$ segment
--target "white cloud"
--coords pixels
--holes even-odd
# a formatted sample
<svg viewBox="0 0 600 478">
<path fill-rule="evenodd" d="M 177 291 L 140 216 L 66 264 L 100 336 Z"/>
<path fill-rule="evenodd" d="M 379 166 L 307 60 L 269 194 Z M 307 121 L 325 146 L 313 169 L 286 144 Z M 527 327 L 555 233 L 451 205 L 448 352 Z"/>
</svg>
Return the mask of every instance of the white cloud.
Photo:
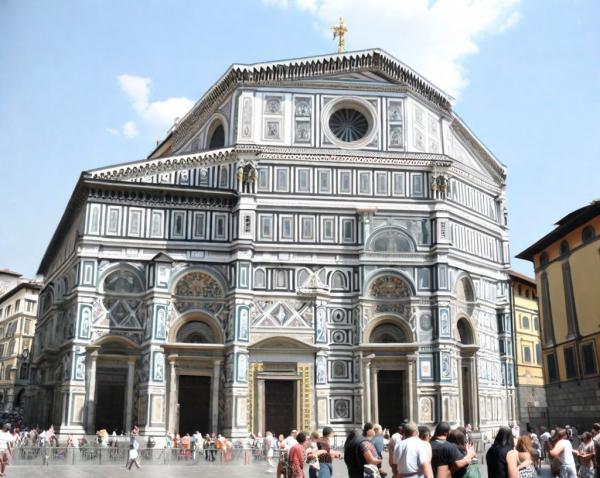
<svg viewBox="0 0 600 478">
<path fill-rule="evenodd" d="M 130 101 L 132 107 L 139 117 L 138 123 L 143 126 L 145 131 L 151 135 L 162 137 L 173 124 L 176 118 L 182 118 L 190 109 L 195 102 L 185 97 L 173 97 L 157 101 L 151 101 L 150 99 L 152 80 L 147 77 L 143 77 L 127 74 L 118 75 L 118 80 L 121 88 Z M 123 125 L 123 135 L 128 138 L 133 138 L 139 135 L 139 131 L 138 124 L 133 121 L 129 121 Z"/>
<path fill-rule="evenodd" d="M 132 138 L 137 137 L 139 133 L 138 130 L 136 123 L 133 121 L 127 121 L 123 126 L 123 135 L 128 138 Z"/>
<path fill-rule="evenodd" d="M 263 0 L 264 4 L 282 7 L 292 5 L 299 10 L 312 13 L 316 19 L 320 30 L 330 40 L 332 36 L 329 27 L 343 17 L 349 31 L 346 37 L 346 49 L 382 48 L 419 72 L 435 84 L 456 97 L 468 84 L 467 72 L 464 65 L 466 59 L 479 51 L 478 43 L 487 35 L 502 33 L 515 25 L 520 20 L 519 0 L 368 0 L 275 0 Z M 332 40 L 332 52 L 337 47 Z"/>
</svg>

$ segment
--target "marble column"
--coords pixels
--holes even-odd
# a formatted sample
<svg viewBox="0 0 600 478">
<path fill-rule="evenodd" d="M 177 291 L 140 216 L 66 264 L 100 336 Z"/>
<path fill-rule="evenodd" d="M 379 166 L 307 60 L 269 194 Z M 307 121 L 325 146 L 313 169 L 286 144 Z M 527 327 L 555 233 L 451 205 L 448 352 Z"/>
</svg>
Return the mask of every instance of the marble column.
<svg viewBox="0 0 600 478">
<path fill-rule="evenodd" d="M 86 427 L 88 433 L 93 434 L 95 433 L 95 411 L 96 413 L 95 404 L 96 380 L 96 369 L 98 354 L 97 349 L 88 354 L 87 361 L 87 383 L 86 416 L 87 420 Z"/>
<path fill-rule="evenodd" d="M 255 391 L 256 391 L 254 403 L 255 413 L 255 420 L 253 426 L 253 431 L 256 433 L 260 432 L 260 434 L 264 432 L 263 428 L 265 427 L 265 399 L 266 401 L 265 392 L 265 379 L 256 379 Z M 250 386 L 254 386 L 252 383 Z"/>
<path fill-rule="evenodd" d="M 221 369 L 222 360 L 215 360 L 213 364 L 213 373 L 211 383 L 211 390 L 212 394 L 211 399 L 211 430 L 219 434 L 218 426 L 219 404 L 220 381 Z"/>
<path fill-rule="evenodd" d="M 418 416 L 417 393 L 416 394 L 417 387 L 416 364 L 416 356 L 414 355 L 407 356 L 408 364 L 408 379 L 407 381 L 409 385 L 408 394 L 408 414 L 406 418 L 410 420 L 418 420 Z"/>
<path fill-rule="evenodd" d="M 364 366 L 364 380 L 365 390 L 363 399 L 364 401 L 364 412 L 363 423 L 367 422 L 371 420 L 371 376 L 370 368 L 371 366 L 370 359 L 365 359 Z"/>
<path fill-rule="evenodd" d="M 177 385 L 176 364 L 178 355 L 168 355 L 169 369 L 169 403 L 168 426 L 168 430 L 174 433 L 177 433 L 178 422 L 177 424 L 178 416 L 178 408 Z"/>
<path fill-rule="evenodd" d="M 378 373 L 379 369 L 373 365 L 371 368 L 371 403 L 372 407 L 371 418 L 373 423 L 379 423 L 378 410 Z"/>
<path fill-rule="evenodd" d="M 136 357 L 129 357 L 127 363 L 128 363 L 128 367 L 126 391 L 126 403 L 125 408 L 126 412 L 125 423 L 125 430 L 129 432 L 132 428 L 133 397 L 134 377 Z"/>
</svg>

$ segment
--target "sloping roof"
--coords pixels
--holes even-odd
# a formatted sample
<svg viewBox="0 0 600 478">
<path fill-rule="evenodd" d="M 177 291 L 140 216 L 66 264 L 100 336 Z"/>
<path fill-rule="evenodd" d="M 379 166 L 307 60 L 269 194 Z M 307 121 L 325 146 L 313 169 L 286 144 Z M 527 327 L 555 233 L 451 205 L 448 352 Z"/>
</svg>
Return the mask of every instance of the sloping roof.
<svg viewBox="0 0 600 478">
<path fill-rule="evenodd" d="M 510 279 L 516 280 L 534 287 L 536 287 L 536 284 L 535 279 L 511 269 L 510 271 L 509 269 L 508 275 L 512 278 Z"/>
<path fill-rule="evenodd" d="M 570 232 L 586 223 L 593 218 L 600 215 L 600 200 L 594 200 L 588 205 L 578 209 L 568 214 L 562 218 L 554 225 L 558 226 L 548 234 L 544 236 L 539 240 L 516 256 L 518 258 L 533 261 L 533 256 L 544 250 L 549 246 L 561 239 Z"/>
<path fill-rule="evenodd" d="M 393 83 L 403 86 L 446 111 L 451 111 L 454 98 L 398 59 L 381 49 L 368 49 L 357 51 L 250 64 L 232 64 L 217 81 L 200 99 L 182 119 L 173 131 L 173 146 L 176 150 L 187 140 L 194 126 L 206 115 L 210 114 L 219 100 L 229 94 L 239 85 L 278 85 L 284 82 L 301 81 L 313 79 L 327 75 L 367 71 L 372 72 Z"/>
<path fill-rule="evenodd" d="M 25 281 L 27 282 L 22 282 L 17 285 L 5 293 L 4 295 L 0 296 L 0 304 L 4 302 L 19 291 L 23 289 L 27 289 L 40 291 L 42 288 L 42 284 L 37 282 Z"/>
<path fill-rule="evenodd" d="M 16 277 L 20 277 L 22 275 L 18 273 L 9 269 L 5 268 L 6 269 L 0 269 L 0 275 L 8 275 Z"/>
</svg>

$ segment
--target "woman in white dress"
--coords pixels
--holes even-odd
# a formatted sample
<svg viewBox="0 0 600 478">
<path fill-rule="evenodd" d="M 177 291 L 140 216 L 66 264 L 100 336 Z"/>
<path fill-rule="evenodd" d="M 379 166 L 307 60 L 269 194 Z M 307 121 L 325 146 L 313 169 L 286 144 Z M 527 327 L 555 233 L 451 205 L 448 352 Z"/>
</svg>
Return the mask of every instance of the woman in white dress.
<svg viewBox="0 0 600 478">
<path fill-rule="evenodd" d="M 128 457 L 128 462 L 126 468 L 130 471 L 134 463 L 138 469 L 142 467 L 139 462 L 139 453 L 138 451 L 139 447 L 139 443 L 137 442 L 136 435 L 137 435 L 136 431 L 133 431 L 130 438 L 130 443 Z"/>
</svg>

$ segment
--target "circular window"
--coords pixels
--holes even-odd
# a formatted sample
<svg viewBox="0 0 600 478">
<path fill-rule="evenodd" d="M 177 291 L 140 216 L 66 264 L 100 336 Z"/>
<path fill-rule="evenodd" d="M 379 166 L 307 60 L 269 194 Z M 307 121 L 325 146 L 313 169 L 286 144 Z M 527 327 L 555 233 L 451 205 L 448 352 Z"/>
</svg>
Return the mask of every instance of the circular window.
<svg viewBox="0 0 600 478">
<path fill-rule="evenodd" d="M 365 137 L 369 128 L 369 123 L 365 115 L 356 109 L 348 108 L 341 108 L 333 113 L 330 117 L 329 122 L 329 126 L 334 135 L 339 139 L 345 142 L 352 142 L 357 141 Z"/>
<path fill-rule="evenodd" d="M 357 148 L 365 146 L 372 142 L 376 135 L 377 131 L 376 122 L 377 112 L 372 104 L 362 98 L 348 97 L 342 97 L 333 100 L 326 104 L 322 113 L 322 120 L 323 128 L 326 138 L 325 143 L 329 142 L 343 148 Z"/>
</svg>

